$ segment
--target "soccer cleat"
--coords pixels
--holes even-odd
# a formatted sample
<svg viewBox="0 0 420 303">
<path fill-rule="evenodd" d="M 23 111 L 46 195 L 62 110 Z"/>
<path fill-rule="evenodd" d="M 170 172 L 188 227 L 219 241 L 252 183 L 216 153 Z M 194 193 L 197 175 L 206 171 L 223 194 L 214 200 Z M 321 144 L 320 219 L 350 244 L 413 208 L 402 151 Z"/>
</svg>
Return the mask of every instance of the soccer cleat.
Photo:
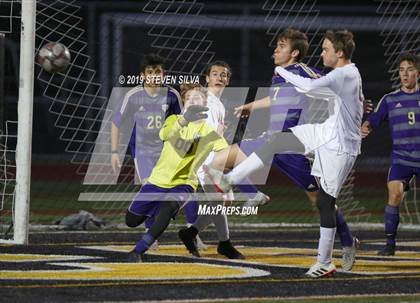
<svg viewBox="0 0 420 303">
<path fill-rule="evenodd" d="M 159 250 L 159 245 L 158 240 L 155 240 L 149 248 L 149 250 Z"/>
<path fill-rule="evenodd" d="M 230 240 L 226 240 L 228 241 L 220 241 L 218 245 L 217 252 L 222 255 L 228 258 L 229 259 L 245 259 L 245 256 L 238 251 L 231 243 Z"/>
<path fill-rule="evenodd" d="M 215 186 L 217 192 L 226 193 L 227 193 L 232 189 L 232 185 L 228 182 L 222 171 L 217 170 L 206 165 L 202 165 L 203 169 L 208 181 Z"/>
<path fill-rule="evenodd" d="M 194 256 L 197 257 L 201 257 L 199 253 L 198 249 L 195 242 L 195 234 L 194 236 L 189 228 L 184 228 L 180 230 L 179 229 L 178 235 L 181 240 L 184 244 L 189 252 Z"/>
<path fill-rule="evenodd" d="M 143 254 L 141 254 L 134 250 L 133 250 L 129 252 L 127 259 L 128 262 L 133 263 L 141 263 L 146 261 L 145 259 L 145 255 Z"/>
<path fill-rule="evenodd" d="M 352 246 L 347 247 L 343 247 L 342 252 L 342 267 L 343 271 L 351 271 L 352 268 L 355 262 L 356 252 L 359 247 L 360 243 L 358 239 L 354 236 Z"/>
<path fill-rule="evenodd" d="M 395 245 L 387 244 L 386 245 L 382 250 L 378 251 L 378 253 L 377 254 L 381 256 L 394 256 L 395 254 Z"/>
<path fill-rule="evenodd" d="M 203 242 L 199 236 L 198 234 L 195 238 L 195 240 L 196 246 L 199 251 L 204 251 L 208 249 L 208 245 L 207 245 Z"/>
<path fill-rule="evenodd" d="M 332 276 L 336 271 L 336 266 L 332 263 L 326 265 L 319 262 L 316 262 L 305 274 L 305 276 L 313 278 L 317 278 L 328 277 Z"/>
<path fill-rule="evenodd" d="M 261 206 L 265 205 L 270 201 L 270 197 L 267 195 L 266 195 L 260 191 L 258 191 L 254 198 L 248 199 L 243 205 L 243 207 L 248 207 Z"/>
</svg>

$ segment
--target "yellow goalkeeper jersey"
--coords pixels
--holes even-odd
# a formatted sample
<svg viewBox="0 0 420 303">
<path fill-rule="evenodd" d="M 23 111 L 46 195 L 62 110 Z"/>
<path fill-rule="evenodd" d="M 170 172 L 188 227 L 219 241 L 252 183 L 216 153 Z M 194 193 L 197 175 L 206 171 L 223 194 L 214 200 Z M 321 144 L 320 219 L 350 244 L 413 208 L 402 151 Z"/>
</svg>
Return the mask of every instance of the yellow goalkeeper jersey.
<svg viewBox="0 0 420 303">
<path fill-rule="evenodd" d="M 166 120 L 159 134 L 160 138 L 164 141 L 164 145 L 160 157 L 147 181 L 162 188 L 169 188 L 180 185 L 189 185 L 196 189 L 198 185 L 198 178 L 196 173 L 198 169 L 212 151 L 216 152 L 225 149 L 228 145 L 224 138 L 219 135 L 212 127 L 203 120 L 189 123 L 186 127 L 181 127 L 178 121 L 181 115 L 170 115 Z"/>
</svg>

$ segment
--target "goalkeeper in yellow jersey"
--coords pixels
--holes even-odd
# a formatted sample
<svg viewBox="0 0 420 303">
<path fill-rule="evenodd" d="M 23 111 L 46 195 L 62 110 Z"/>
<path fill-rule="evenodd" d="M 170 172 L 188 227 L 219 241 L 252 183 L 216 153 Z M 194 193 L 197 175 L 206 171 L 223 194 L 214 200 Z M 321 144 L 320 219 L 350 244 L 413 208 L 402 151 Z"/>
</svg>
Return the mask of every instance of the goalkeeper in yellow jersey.
<svg viewBox="0 0 420 303">
<path fill-rule="evenodd" d="M 181 205 L 188 201 L 190 197 L 195 191 L 198 185 L 197 171 L 210 152 L 215 151 L 215 159 L 226 158 L 228 153 L 228 145 L 224 138 L 219 135 L 216 130 L 205 122 L 207 107 L 206 108 L 207 93 L 200 85 L 191 85 L 183 88 L 181 95 L 184 102 L 184 115 L 172 115 L 167 118 L 159 134 L 160 138 L 165 142 L 159 159 L 151 173 L 147 183 L 143 185 L 140 191 L 128 208 L 126 214 L 126 224 L 130 227 L 137 227 L 149 217 L 155 217 L 155 222 L 137 243 L 134 249 L 129 255 L 129 262 L 139 262 L 144 261 L 144 254 L 152 243 L 162 234 L 179 210 Z"/>
</svg>

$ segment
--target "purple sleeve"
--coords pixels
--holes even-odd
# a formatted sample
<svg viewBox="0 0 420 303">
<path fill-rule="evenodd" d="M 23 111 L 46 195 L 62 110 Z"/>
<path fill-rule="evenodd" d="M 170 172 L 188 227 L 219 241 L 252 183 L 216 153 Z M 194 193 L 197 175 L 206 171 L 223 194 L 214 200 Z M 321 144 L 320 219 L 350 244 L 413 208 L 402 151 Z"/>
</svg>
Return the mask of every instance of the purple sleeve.
<svg viewBox="0 0 420 303">
<path fill-rule="evenodd" d="M 372 128 L 377 128 L 381 123 L 383 121 L 388 119 L 388 108 L 387 106 L 386 97 L 383 97 L 380 101 L 375 109 L 375 110 L 367 119 L 369 122 Z"/>
<path fill-rule="evenodd" d="M 127 95 L 125 95 L 115 108 L 112 118 L 112 122 L 119 128 L 123 122 L 127 117 L 128 114 L 134 112 L 130 109 L 132 106 L 130 99 Z"/>
<path fill-rule="evenodd" d="M 176 115 L 181 113 L 181 102 L 179 94 L 172 92 L 174 91 L 169 91 L 168 94 L 168 103 L 169 107 L 167 113 L 167 117 L 169 117 L 171 115 L 176 114 Z"/>
</svg>

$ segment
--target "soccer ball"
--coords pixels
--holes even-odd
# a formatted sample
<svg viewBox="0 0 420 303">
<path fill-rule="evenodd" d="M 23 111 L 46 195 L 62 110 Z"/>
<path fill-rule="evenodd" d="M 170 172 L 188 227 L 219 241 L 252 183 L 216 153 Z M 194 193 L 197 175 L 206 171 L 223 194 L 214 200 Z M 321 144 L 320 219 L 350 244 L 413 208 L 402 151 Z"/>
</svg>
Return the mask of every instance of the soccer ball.
<svg viewBox="0 0 420 303">
<path fill-rule="evenodd" d="M 38 63 L 42 66 L 45 71 L 52 73 L 61 72 L 65 71 L 69 64 L 71 59 L 70 53 L 67 47 L 60 43 L 56 42 L 51 42 L 44 45 L 39 51 L 36 59 Z"/>
</svg>

